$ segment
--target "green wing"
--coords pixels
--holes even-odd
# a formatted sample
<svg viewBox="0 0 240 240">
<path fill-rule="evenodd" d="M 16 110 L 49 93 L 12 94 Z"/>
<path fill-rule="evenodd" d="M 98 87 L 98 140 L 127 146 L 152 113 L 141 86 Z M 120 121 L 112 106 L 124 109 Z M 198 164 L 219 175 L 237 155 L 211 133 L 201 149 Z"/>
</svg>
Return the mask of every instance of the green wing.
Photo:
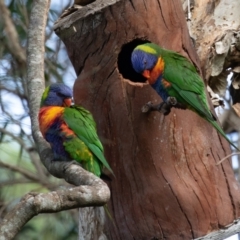
<svg viewBox="0 0 240 240">
<path fill-rule="evenodd" d="M 193 92 L 200 95 L 204 92 L 204 84 L 201 78 L 197 72 L 196 69 L 192 63 L 186 58 L 178 53 L 166 50 L 162 50 L 162 56 L 164 60 L 165 64 L 165 66 L 163 76 L 165 79 L 173 84 L 177 85 L 180 89 L 188 91 Z"/>
<path fill-rule="evenodd" d="M 96 125 L 91 113 L 82 107 L 74 105 L 68 108 L 65 108 L 64 113 L 64 119 L 70 129 L 72 129 L 79 139 L 83 141 L 86 145 L 102 164 L 113 173 L 113 172 L 105 158 L 103 152 L 103 148 L 102 143 L 101 143 L 97 134 Z"/>
<path fill-rule="evenodd" d="M 186 104 L 190 106 L 191 109 L 196 111 L 202 116 L 211 120 L 215 120 L 211 112 L 210 112 L 208 103 L 206 98 L 204 84 L 201 78 L 197 72 L 195 67 L 188 59 L 181 55 L 175 52 L 166 50 L 160 48 L 159 52 L 163 58 L 165 63 L 164 73 L 163 74 L 163 78 L 170 82 L 174 91 L 172 95 L 177 98 L 177 100 Z"/>
</svg>

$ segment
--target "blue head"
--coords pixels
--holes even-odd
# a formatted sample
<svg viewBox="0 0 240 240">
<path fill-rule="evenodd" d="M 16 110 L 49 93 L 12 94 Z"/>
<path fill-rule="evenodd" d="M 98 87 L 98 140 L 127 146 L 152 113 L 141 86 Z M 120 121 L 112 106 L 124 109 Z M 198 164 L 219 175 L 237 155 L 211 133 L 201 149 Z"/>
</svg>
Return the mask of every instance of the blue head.
<svg viewBox="0 0 240 240">
<path fill-rule="evenodd" d="M 150 54 L 139 49 L 135 49 L 132 54 L 131 59 L 132 65 L 135 71 L 138 73 L 142 74 L 145 70 L 149 70 L 153 69 L 153 68 L 157 62 L 158 59 L 156 55 Z"/>
<path fill-rule="evenodd" d="M 42 96 L 41 103 L 41 107 L 44 106 L 70 106 L 72 102 L 72 100 L 73 94 L 71 89 L 67 86 L 61 83 L 54 83 L 46 88 Z"/>
<path fill-rule="evenodd" d="M 148 43 L 137 46 L 134 50 L 133 50 L 131 58 L 132 65 L 135 71 L 143 75 L 151 85 L 155 83 L 161 74 L 162 74 L 164 66 L 164 62 L 161 57 L 155 49 L 155 44 Z"/>
</svg>

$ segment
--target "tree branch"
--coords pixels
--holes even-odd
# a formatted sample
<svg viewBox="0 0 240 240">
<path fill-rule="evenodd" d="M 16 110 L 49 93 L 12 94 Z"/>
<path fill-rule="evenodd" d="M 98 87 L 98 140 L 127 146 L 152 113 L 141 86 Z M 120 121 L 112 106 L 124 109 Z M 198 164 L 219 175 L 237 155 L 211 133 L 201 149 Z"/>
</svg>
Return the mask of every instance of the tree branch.
<svg viewBox="0 0 240 240">
<path fill-rule="evenodd" d="M 18 166 L 13 165 L 5 163 L 4 162 L 0 160 L 0 167 L 3 167 L 11 170 L 12 171 L 17 172 L 24 176 L 26 178 L 33 181 L 43 185 L 44 186 L 46 186 L 48 188 L 53 188 L 53 185 L 49 183 L 49 182 L 46 178 L 44 179 L 39 179 L 39 178 L 36 172 L 35 174 L 30 172 L 29 171 L 29 170 L 22 168 Z"/>
<path fill-rule="evenodd" d="M 59 190 L 42 194 L 27 194 L 17 206 L 6 215 L 0 226 L 0 240 L 11 239 L 18 233 L 19 229 L 34 216 L 40 213 L 58 212 L 64 210 L 75 208 L 90 206 L 100 206 L 105 204 L 110 198 L 110 192 L 107 184 L 93 174 L 86 171 L 78 165 L 71 162 L 66 162 L 52 161 L 54 157 L 49 146 L 43 138 L 39 130 L 38 118 L 38 114 L 41 96 L 45 86 L 44 79 L 44 46 L 45 30 L 50 0 L 37 0 L 33 2 L 29 28 L 27 55 L 27 76 L 28 98 L 32 128 L 32 133 L 42 162 L 49 172 L 56 177 L 63 178 L 69 183 L 80 187 Z"/>
<path fill-rule="evenodd" d="M 237 233 L 239 233 L 240 225 L 240 219 L 237 219 L 231 224 L 225 227 L 223 228 L 225 229 L 220 229 L 220 230 L 215 232 L 211 232 L 211 233 L 203 237 L 201 237 L 194 240 L 210 240 L 208 239 L 215 240 L 221 240 L 229 237 Z"/>
<path fill-rule="evenodd" d="M 4 0 L 0 0 L 0 15 L 5 27 L 4 29 L 6 34 L 7 39 L 7 43 L 8 49 L 20 64 L 26 64 L 26 55 L 23 49 L 19 43 L 19 40 L 18 35 L 12 20 L 10 16 L 10 13 L 4 2 Z"/>
<path fill-rule="evenodd" d="M 31 160 L 37 171 L 37 175 L 35 176 L 38 180 L 38 182 L 40 182 L 44 183 L 46 178 L 46 174 L 44 173 L 43 168 L 41 165 L 40 167 L 39 158 L 36 157 L 35 151 L 33 152 L 25 143 L 22 139 L 22 138 L 16 136 L 11 132 L 3 128 L 0 128 L 0 132 L 4 134 L 8 135 L 14 139 L 16 141 L 17 141 L 20 146 L 28 153 Z M 16 168 L 19 169 L 19 167 Z"/>
<path fill-rule="evenodd" d="M 17 96 L 22 100 L 25 99 L 23 100 L 27 100 L 27 96 L 23 93 L 20 92 L 19 89 L 11 89 L 10 87 L 6 86 L 5 85 L 0 83 L 0 90 L 4 90 Z"/>
<path fill-rule="evenodd" d="M 1 223 L 0 230 L 0 240 L 13 239 L 14 237 L 23 226 L 27 222 L 33 217 L 41 213 L 51 213 L 76 208 L 90 206 L 100 206 L 105 204 L 108 200 L 110 196 L 110 191 L 106 184 L 100 179 L 94 175 L 82 169 L 78 166 L 73 164 L 68 166 L 65 170 L 66 175 L 71 177 L 69 179 L 70 181 L 75 178 L 78 179 L 80 175 L 81 181 L 86 186 L 82 186 L 60 190 L 55 191 L 48 193 L 29 193 L 25 195 L 20 203 L 6 215 L 4 219 Z M 59 165 L 65 166 L 65 163 Z"/>
</svg>

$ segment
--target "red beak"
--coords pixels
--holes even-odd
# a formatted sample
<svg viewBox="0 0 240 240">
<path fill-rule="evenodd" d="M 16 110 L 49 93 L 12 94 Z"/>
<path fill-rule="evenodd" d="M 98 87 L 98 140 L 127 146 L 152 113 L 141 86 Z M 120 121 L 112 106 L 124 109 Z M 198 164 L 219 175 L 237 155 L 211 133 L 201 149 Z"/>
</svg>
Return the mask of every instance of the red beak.
<svg viewBox="0 0 240 240">
<path fill-rule="evenodd" d="M 70 98 L 66 98 L 65 100 L 64 98 L 63 105 L 65 107 L 70 107 L 72 103 L 72 99 Z"/>
<path fill-rule="evenodd" d="M 150 70 L 144 70 L 142 73 L 143 76 L 148 79 L 150 78 Z"/>
</svg>

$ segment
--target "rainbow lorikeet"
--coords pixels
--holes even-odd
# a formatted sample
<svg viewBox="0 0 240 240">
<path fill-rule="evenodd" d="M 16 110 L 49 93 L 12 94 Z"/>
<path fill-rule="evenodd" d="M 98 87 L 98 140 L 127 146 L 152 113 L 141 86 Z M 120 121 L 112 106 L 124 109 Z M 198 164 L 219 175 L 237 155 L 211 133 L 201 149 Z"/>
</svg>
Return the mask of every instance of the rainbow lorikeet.
<svg viewBox="0 0 240 240">
<path fill-rule="evenodd" d="M 39 123 L 41 132 L 43 136 L 50 144 L 54 154 L 54 158 L 61 161 L 74 160 L 82 164 L 83 168 L 91 172 L 100 177 L 103 167 L 106 167 L 112 174 L 112 170 L 105 158 L 103 152 L 103 147 L 98 137 L 96 129 L 96 124 L 91 113 L 87 110 L 80 106 L 72 105 L 72 90 L 64 84 L 55 83 L 46 88 L 42 96 L 39 113 Z"/>
<path fill-rule="evenodd" d="M 195 66 L 186 58 L 176 52 L 164 49 L 153 43 L 146 43 L 137 46 L 133 51 L 131 57 L 132 65 L 135 71 L 143 75 L 147 80 L 147 81 L 160 96 L 163 100 L 163 102 L 172 107 L 175 103 L 177 107 L 186 108 L 192 110 L 212 124 L 215 129 L 235 148 L 238 149 L 227 137 L 216 121 L 216 119 L 209 109 L 203 81 L 197 72 Z M 177 101 L 171 105 L 173 98 Z"/>
</svg>

